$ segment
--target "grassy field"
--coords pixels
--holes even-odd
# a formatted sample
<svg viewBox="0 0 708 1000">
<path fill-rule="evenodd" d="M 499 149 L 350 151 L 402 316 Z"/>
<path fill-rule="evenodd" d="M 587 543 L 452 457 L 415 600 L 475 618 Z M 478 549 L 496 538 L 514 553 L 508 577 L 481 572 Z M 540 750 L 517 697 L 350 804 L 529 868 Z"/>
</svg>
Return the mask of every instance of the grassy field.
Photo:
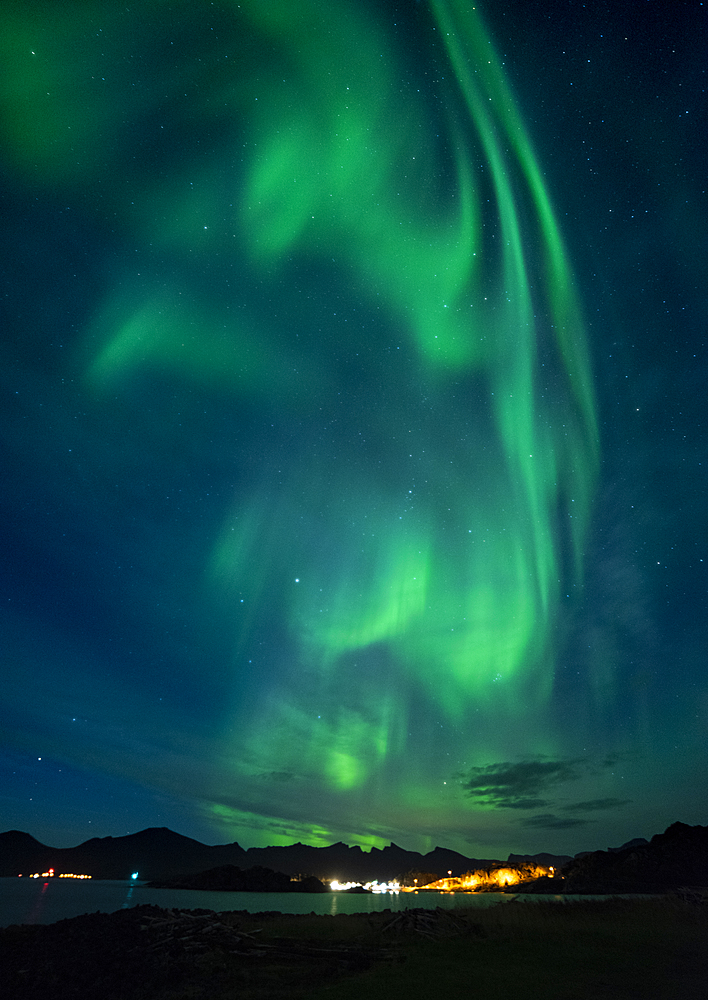
<svg viewBox="0 0 708 1000">
<path fill-rule="evenodd" d="M 606 998 L 641 1000 L 707 1000 L 708 990 L 708 908 L 661 900 L 612 900 L 597 902 L 505 904 L 485 910 L 468 911 L 460 921 L 467 926 L 460 933 L 446 932 L 443 919 L 438 936 L 429 937 L 414 928 L 403 928 L 398 936 L 401 950 L 394 960 L 384 961 L 362 974 L 306 994 L 312 1000 L 365 998 L 369 1000 L 415 1000 L 437 996 L 448 998 L 485 998 L 563 1000 L 596 1000 Z M 390 938 L 393 930 L 380 935 Z"/>
<path fill-rule="evenodd" d="M 471 998 L 490 1000 L 604 1000 L 708 1000 L 708 905 L 668 897 L 651 899 L 524 903 L 511 901 L 487 909 L 414 911 L 332 916 L 171 911 L 144 906 L 111 914 L 93 914 L 52 925 L 8 928 L 0 933 L 0 965 L 4 970 L 6 1000 L 191 1000 L 417 1000 Z"/>
<path fill-rule="evenodd" d="M 304 950 L 298 961 L 271 964 L 268 984 L 260 977 L 268 968 L 250 970 L 249 977 L 222 994 L 225 998 L 278 996 L 318 1000 L 426 1000 L 439 995 L 447 1000 L 482 998 L 565 1000 L 708 1000 L 708 907 L 663 899 L 524 903 L 512 902 L 485 909 L 326 917 L 278 917 L 259 922 L 263 942 L 300 942 Z M 311 947 L 323 949 L 320 960 L 305 951 Z"/>
</svg>

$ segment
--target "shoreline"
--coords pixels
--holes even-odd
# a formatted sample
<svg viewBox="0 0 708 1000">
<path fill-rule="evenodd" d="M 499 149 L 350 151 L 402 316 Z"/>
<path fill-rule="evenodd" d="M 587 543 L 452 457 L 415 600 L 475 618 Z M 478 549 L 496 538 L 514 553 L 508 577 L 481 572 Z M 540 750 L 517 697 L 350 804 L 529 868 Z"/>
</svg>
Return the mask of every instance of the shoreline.
<svg viewBox="0 0 708 1000">
<path fill-rule="evenodd" d="M 531 907 L 513 899 L 485 909 L 412 909 L 348 915 L 283 914 L 279 911 L 260 912 L 169 909 L 147 904 L 109 914 L 93 913 L 44 925 L 14 925 L 0 930 L 0 962 L 7 980 L 6 1000 L 67 1000 L 80 994 L 83 1000 L 130 1000 L 148 996 L 174 1000 L 188 996 L 201 1000 L 229 1000 L 233 998 L 323 998 L 336 988 L 338 1000 L 429 996 L 433 980 L 451 996 L 468 996 L 459 985 L 474 980 L 476 990 L 493 989 L 510 1000 L 541 996 L 548 1000 L 567 996 L 568 975 L 574 978 L 573 996 L 592 1000 L 599 995 L 628 998 L 640 995 L 658 1000 L 680 995 L 688 1000 L 705 996 L 704 984 L 708 979 L 708 905 L 672 896 L 649 899 L 581 901 L 566 906 L 544 900 Z M 673 994 L 663 990 L 671 982 Z"/>
</svg>

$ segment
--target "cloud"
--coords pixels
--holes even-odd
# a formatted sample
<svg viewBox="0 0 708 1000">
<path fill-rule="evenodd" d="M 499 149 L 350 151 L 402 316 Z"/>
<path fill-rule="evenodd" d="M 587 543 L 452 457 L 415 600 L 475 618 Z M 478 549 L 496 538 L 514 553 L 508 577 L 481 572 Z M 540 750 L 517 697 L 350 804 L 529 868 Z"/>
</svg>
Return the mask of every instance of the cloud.
<svg viewBox="0 0 708 1000">
<path fill-rule="evenodd" d="M 622 762 L 623 758 L 623 755 L 617 752 L 613 752 L 606 755 L 600 766 L 605 768 L 609 768 L 613 767 Z"/>
<path fill-rule="evenodd" d="M 613 768 L 619 765 L 636 759 L 638 755 L 635 751 L 614 751 L 607 754 L 601 762 L 599 766 L 602 768 Z"/>
<path fill-rule="evenodd" d="M 516 762 L 502 762 L 481 767 L 473 767 L 462 779 L 461 785 L 478 804 L 499 808 L 530 809 L 541 808 L 549 804 L 541 795 L 554 786 L 569 781 L 578 780 L 587 768 L 586 759 L 551 760 L 540 757 Z"/>
<path fill-rule="evenodd" d="M 565 818 L 558 817 L 553 814 L 539 814 L 539 815 L 527 818 L 521 821 L 522 826 L 549 829 L 563 829 L 586 825 L 594 821 L 585 819 Z"/>
<path fill-rule="evenodd" d="M 506 807 L 516 809 L 528 810 L 546 807 L 550 804 L 547 800 L 536 798 L 521 798 L 519 799 L 508 803 Z"/>
<path fill-rule="evenodd" d="M 590 812 L 618 808 L 631 803 L 631 800 L 612 798 L 600 798 L 581 802 L 561 807 L 564 811 L 575 812 Z"/>
</svg>

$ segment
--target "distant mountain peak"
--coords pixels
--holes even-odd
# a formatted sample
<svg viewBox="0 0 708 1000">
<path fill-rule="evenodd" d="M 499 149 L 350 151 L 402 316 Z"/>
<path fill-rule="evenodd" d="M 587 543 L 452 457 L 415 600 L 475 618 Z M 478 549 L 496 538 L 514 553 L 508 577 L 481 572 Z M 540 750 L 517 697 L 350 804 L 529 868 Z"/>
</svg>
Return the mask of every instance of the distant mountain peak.
<svg viewBox="0 0 708 1000">
<path fill-rule="evenodd" d="M 437 847 L 426 855 L 403 849 L 394 843 L 366 852 L 359 845 L 349 846 L 341 842 L 320 848 L 301 844 L 244 850 L 238 843 L 208 846 L 163 827 L 152 827 L 127 836 L 95 838 L 73 848 L 49 848 L 24 831 L 12 830 L 0 834 L 0 876 L 10 876 L 54 868 L 56 872 L 80 872 L 107 879 L 128 879 L 133 872 L 140 872 L 140 880 L 180 877 L 230 864 L 242 868 L 258 865 L 292 875 L 308 874 L 324 880 L 356 881 L 387 880 L 411 871 L 435 873 L 443 878 L 450 869 L 456 876 L 477 868 L 499 864 L 494 860 L 468 858 L 451 850 Z M 675 823 L 649 843 L 639 837 L 614 850 L 576 857 L 574 863 L 562 855 L 509 855 L 509 863 L 522 863 L 533 860 L 559 867 L 567 860 L 577 882 L 599 878 L 592 866 L 617 867 L 615 878 L 629 882 L 636 877 L 633 869 L 647 868 L 642 877 L 647 885 L 668 884 L 689 872 L 697 884 L 708 884 L 708 828 Z"/>
<path fill-rule="evenodd" d="M 36 845 L 43 847 L 45 846 L 38 841 L 28 833 L 26 832 L 15 830 L 10 830 L 0 835 L 2 839 L 2 843 L 6 845 L 11 843 L 16 844 Z"/>
</svg>

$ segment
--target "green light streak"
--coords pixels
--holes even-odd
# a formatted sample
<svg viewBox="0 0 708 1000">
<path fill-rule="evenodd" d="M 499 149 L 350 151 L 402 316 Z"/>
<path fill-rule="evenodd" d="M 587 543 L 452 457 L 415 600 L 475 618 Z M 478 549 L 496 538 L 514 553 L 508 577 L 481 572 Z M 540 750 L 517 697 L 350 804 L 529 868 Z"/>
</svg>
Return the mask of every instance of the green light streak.
<svg viewBox="0 0 708 1000">
<path fill-rule="evenodd" d="M 497 436 L 495 461 L 475 449 L 455 464 L 459 483 L 449 509 L 430 492 L 398 527 L 394 496 L 367 503 L 367 483 L 353 472 L 323 486 L 326 496 L 352 498 L 342 518 L 323 517 L 338 569 L 299 551 L 292 538 L 272 543 L 272 522 L 293 523 L 280 515 L 269 522 L 269 548 L 293 552 L 292 566 L 307 565 L 307 579 L 288 598 L 291 626 L 309 666 L 320 664 L 324 692 L 352 654 L 385 643 L 401 669 L 448 721 L 462 723 L 475 706 L 519 718 L 547 703 L 553 688 L 552 633 L 562 575 L 558 515 L 561 506 L 578 574 L 597 464 L 597 433 L 581 315 L 565 251 L 535 156 L 496 56 L 477 13 L 464 3 L 438 1 L 432 5 L 470 119 L 454 125 L 456 184 L 453 196 L 442 210 L 410 187 L 401 198 L 401 178 L 421 151 L 414 138 L 426 127 L 424 109 L 409 99 L 398 128 L 391 129 L 396 57 L 379 57 L 386 40 L 346 8 L 345 27 L 325 46 L 315 24 L 285 8 L 248 7 L 249 16 L 285 48 L 287 59 L 297 64 L 300 87 L 294 119 L 292 103 L 281 113 L 276 92 L 261 94 L 252 137 L 260 153 L 253 158 L 241 210 L 243 233 L 255 267 L 271 268 L 294 253 L 315 260 L 333 255 L 348 270 L 352 285 L 384 302 L 406 331 L 417 352 L 421 379 L 441 403 L 462 371 L 485 374 Z M 348 747 L 322 753 L 322 778 L 334 791 L 362 787 L 376 771 L 373 722 L 354 721 L 334 709 L 328 741 Z M 495 248 L 483 230 L 479 185 L 472 172 L 477 141 L 492 179 L 499 239 Z M 539 362 L 539 312 L 554 338 L 557 363 L 553 376 L 562 384 L 562 418 L 554 412 L 559 390 L 547 402 Z M 299 755 L 318 743 L 304 720 L 298 741 Z M 526 247 L 542 245 L 544 266 L 530 270 Z M 273 712 L 272 727 L 294 732 L 285 708 Z M 427 459 L 424 470 L 428 484 L 447 473 Z M 230 566 L 235 579 L 244 579 L 254 558 Z M 366 701 L 369 713 L 387 689 L 384 682 Z M 475 497 L 475 479 L 484 479 L 486 498 Z M 394 418 L 390 436 L 398 439 L 403 428 Z"/>
<path fill-rule="evenodd" d="M 212 814 L 230 826 L 248 828 L 265 796 L 252 774 L 288 770 L 295 778 L 282 797 L 283 815 L 294 816 L 305 789 L 315 802 L 338 801 L 355 826 L 363 808 L 379 811 L 383 828 L 397 810 L 448 825 L 468 807 L 453 791 L 453 761 L 486 758 L 498 733 L 521 732 L 534 750 L 554 751 L 540 721 L 553 693 L 555 638 L 562 579 L 579 580 L 598 464 L 598 439 L 586 338 L 572 271 L 541 170 L 503 70 L 477 11 L 461 0 L 431 0 L 437 50 L 428 83 L 402 90 L 413 64 L 366 4 L 245 0 L 211 5 L 245 41 L 233 72 L 201 77 L 188 115 L 218 121 L 231 136 L 223 156 L 179 158 L 168 176 L 138 171 L 109 195 L 117 222 L 150 262 L 118 276 L 85 331 L 86 386 L 102 400 L 138 381 L 143 373 L 229 401 L 240 414 L 267 408 L 289 433 L 288 444 L 242 440 L 234 418 L 234 451 L 244 470 L 198 582 L 200 607 L 216 608 L 233 638 L 235 735 L 223 736 L 248 802 L 242 810 L 216 802 Z M 88 4 L 53 8 L 39 26 L 15 3 L 0 48 L 14 84 L 2 84 L 3 148 L 15 167 L 52 188 L 81 190 L 120 142 L 127 104 L 114 83 L 98 87 L 98 50 L 85 37 L 78 51 L 91 72 L 76 83 L 66 52 L 75 51 Z M 418 757 L 412 720 L 430 716 L 445 735 L 443 754 L 430 732 Z M 342 315 L 326 314 L 315 292 L 335 283 Z M 241 677 L 259 672 L 259 693 L 247 707 L 241 703 Z M 140 123 L 155 112 L 151 99 L 131 96 L 130 113 Z M 116 58 L 123 30 L 116 12 L 106 44 Z M 176 66 L 169 80 L 170 103 L 185 92 Z M 260 653 L 272 630 L 288 651 Z M 307 829 L 310 842 L 329 835 L 335 822 Z M 143 8 L 163 16 L 169 5 L 149 2 Z M 105 187 L 92 193 L 101 219 Z M 433 104 L 420 93 L 436 78 Z M 362 387 L 344 365 L 355 359 Z M 213 294 L 209 265 L 219 266 Z"/>
<path fill-rule="evenodd" d="M 87 377 L 93 389 L 102 393 L 146 371 L 183 379 L 209 390 L 257 403 L 265 402 L 275 394 L 297 408 L 309 403 L 313 394 L 323 391 L 323 377 L 305 360 L 297 356 L 286 342 L 275 333 L 267 341 L 251 316 L 225 324 L 223 314 L 204 297 L 196 298 L 175 287 L 139 297 L 120 295 L 108 300 L 90 326 L 90 340 L 104 344 L 88 365 Z M 273 363 L 276 350 L 278 363 Z"/>
<path fill-rule="evenodd" d="M 330 525 L 343 570 L 333 578 L 329 567 L 310 566 L 309 581 L 292 600 L 291 622 L 308 656 L 329 674 L 344 655 L 384 642 L 448 720 L 460 723 L 479 704 L 519 717 L 547 702 L 553 687 L 552 633 L 562 573 L 560 532 L 566 532 L 578 575 L 598 460 L 591 380 L 581 316 L 567 257 L 535 156 L 497 58 L 476 12 L 464 3 L 437 0 L 432 5 L 470 120 L 456 125 L 456 196 L 442 212 L 408 190 L 402 199 L 399 180 L 417 148 L 410 140 L 424 127 L 424 111 L 410 100 L 399 128 L 383 130 L 382 121 L 390 122 L 395 56 L 380 61 L 382 42 L 375 29 L 350 22 L 338 38 L 360 37 L 361 46 L 322 45 L 322 37 L 281 10 L 283 21 L 268 10 L 268 28 L 297 62 L 310 102 L 289 126 L 266 101 L 259 102 L 257 145 L 266 151 L 253 160 L 242 210 L 244 233 L 256 266 L 272 266 L 294 252 L 315 259 L 333 254 L 349 268 L 352 284 L 380 297 L 407 330 L 418 355 L 421 377 L 443 397 L 461 372 L 485 373 L 497 435 L 498 463 L 470 453 L 458 468 L 460 483 L 452 513 L 428 498 L 423 514 L 397 530 L 390 498 L 369 515 L 367 538 L 347 541 L 343 524 Z M 483 229 L 470 123 L 491 177 L 499 239 L 494 248 Z M 556 366 L 553 376 L 539 368 L 541 322 L 554 340 Z M 343 765 L 338 779 L 325 769 L 334 788 L 362 783 L 364 771 Z M 366 507 L 363 484 L 354 476 L 340 488 L 358 510 Z M 470 495 L 475 471 L 485 473 L 486 503 Z M 544 262 L 540 268 L 529 265 L 527 247 L 541 244 Z M 554 377 L 562 385 L 550 392 L 542 380 Z M 358 734 L 349 734 L 352 744 L 365 743 Z M 567 520 L 559 530 L 559 507 Z M 554 409 L 562 398 L 562 418 Z"/>
</svg>

